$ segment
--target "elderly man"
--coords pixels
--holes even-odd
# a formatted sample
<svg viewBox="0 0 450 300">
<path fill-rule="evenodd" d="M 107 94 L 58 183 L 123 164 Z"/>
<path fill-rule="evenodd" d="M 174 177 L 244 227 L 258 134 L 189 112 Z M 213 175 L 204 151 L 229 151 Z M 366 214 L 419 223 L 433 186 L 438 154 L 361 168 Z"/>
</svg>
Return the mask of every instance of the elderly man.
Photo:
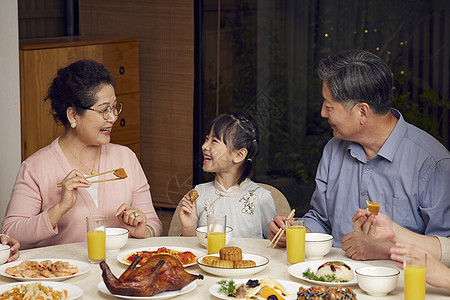
<svg viewBox="0 0 450 300">
<path fill-rule="evenodd" d="M 449 185 L 450 171 L 450 152 L 429 134 L 406 122 L 398 110 L 391 108 L 393 97 L 393 83 L 392 72 L 385 62 L 370 52 L 358 50 L 350 50 L 322 60 L 319 66 L 319 75 L 323 82 L 322 94 L 324 98 L 321 113 L 322 117 L 327 118 L 335 136 L 326 144 L 316 175 L 316 189 L 311 200 L 311 209 L 304 215 L 307 231 L 328 233 L 334 236 L 334 247 L 341 247 L 349 257 L 360 260 L 371 259 L 388 259 L 392 241 L 375 242 L 352 228 L 352 217 L 357 208 L 366 208 L 366 200 L 379 202 L 380 210 L 394 221 L 412 231 L 428 235 L 450 236 L 450 189 Z M 270 232 L 269 237 L 273 236 L 283 224 L 285 217 L 277 216 L 269 224 Z M 279 241 L 278 246 L 285 246 L 285 236 Z"/>
</svg>

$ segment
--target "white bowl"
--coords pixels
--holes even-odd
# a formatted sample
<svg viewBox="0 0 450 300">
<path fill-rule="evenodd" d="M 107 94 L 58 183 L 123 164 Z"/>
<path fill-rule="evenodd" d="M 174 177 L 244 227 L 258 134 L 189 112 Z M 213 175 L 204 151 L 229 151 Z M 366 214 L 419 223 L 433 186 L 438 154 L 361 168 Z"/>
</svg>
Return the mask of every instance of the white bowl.
<svg viewBox="0 0 450 300">
<path fill-rule="evenodd" d="M 377 266 L 371 266 L 369 267 L 362 267 L 355 270 L 357 281 L 360 288 L 370 295 L 379 297 L 384 296 L 396 288 L 399 275 L 400 271 L 394 268 Z"/>
<path fill-rule="evenodd" d="M 207 226 L 201 226 L 196 229 L 197 238 L 201 245 L 202 245 L 205 247 L 207 247 L 207 241 L 206 237 L 207 231 Z M 233 229 L 231 227 L 227 226 L 226 233 L 226 245 L 229 243 L 232 237 L 232 233 Z"/>
<path fill-rule="evenodd" d="M 112 228 L 106 228 L 106 250 L 107 252 L 111 252 L 116 251 L 122 248 L 127 243 L 128 237 L 128 233 L 129 233 L 128 229 L 116 227 Z"/>
<path fill-rule="evenodd" d="M 10 247 L 11 246 L 7 245 L 0 244 L 0 264 L 4 264 L 6 262 L 9 257 L 10 253 Z"/>
<path fill-rule="evenodd" d="M 320 233 L 305 233 L 305 257 L 311 259 L 320 259 L 324 256 L 329 253 L 332 247 L 333 240 L 333 236 L 328 234 Z"/>
</svg>

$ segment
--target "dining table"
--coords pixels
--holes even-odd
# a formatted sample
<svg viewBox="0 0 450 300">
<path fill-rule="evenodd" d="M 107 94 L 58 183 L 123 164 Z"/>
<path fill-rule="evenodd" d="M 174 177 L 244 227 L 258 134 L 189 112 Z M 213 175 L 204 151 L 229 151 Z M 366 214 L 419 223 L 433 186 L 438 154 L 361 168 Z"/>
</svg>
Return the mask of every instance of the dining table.
<svg viewBox="0 0 450 300">
<path fill-rule="evenodd" d="M 235 246 L 241 248 L 243 253 L 256 254 L 268 258 L 269 262 L 260 272 L 247 276 L 243 279 L 265 279 L 272 278 L 277 280 L 294 282 L 309 287 L 314 285 L 289 274 L 288 269 L 290 265 L 287 261 L 286 248 L 268 247 L 270 241 L 265 239 L 239 238 L 233 237 L 227 246 Z M 125 271 L 127 265 L 118 261 L 118 254 L 138 248 L 155 247 L 186 247 L 207 254 L 207 249 L 198 241 L 197 237 L 155 237 L 144 239 L 129 238 L 126 244 L 121 250 L 106 253 L 106 261 L 113 273 L 118 277 Z M 86 242 L 75 243 L 21 250 L 19 260 L 38 260 L 47 258 L 63 260 L 75 260 L 88 263 Z M 98 289 L 99 283 L 103 281 L 102 274 L 99 264 L 91 263 L 89 271 L 84 274 L 69 278 L 63 282 L 80 287 L 84 293 L 77 299 L 120 299 L 114 296 L 108 295 Z M 201 269 L 197 263 L 184 269 L 191 274 L 202 274 L 204 279 L 195 281 L 197 286 L 191 292 L 174 297 L 180 299 L 218 299 L 210 293 L 210 287 L 223 279 L 240 279 L 242 278 L 225 278 L 208 273 Z M 357 299 L 404 299 L 403 287 L 404 287 L 403 273 L 401 269 L 397 285 L 394 291 L 383 297 L 374 297 L 361 290 L 357 284 L 351 287 L 356 294 Z M 426 285 L 426 299 L 444 299 L 450 297 L 450 291 Z M 329 253 L 321 259 L 325 260 L 338 260 L 351 261 L 342 249 L 333 247 Z M 389 260 L 370 260 L 362 263 L 375 266 L 385 266 L 396 268 L 396 263 Z M 5 276 L 0 276 L 1 285 L 16 282 L 16 280 Z"/>
</svg>

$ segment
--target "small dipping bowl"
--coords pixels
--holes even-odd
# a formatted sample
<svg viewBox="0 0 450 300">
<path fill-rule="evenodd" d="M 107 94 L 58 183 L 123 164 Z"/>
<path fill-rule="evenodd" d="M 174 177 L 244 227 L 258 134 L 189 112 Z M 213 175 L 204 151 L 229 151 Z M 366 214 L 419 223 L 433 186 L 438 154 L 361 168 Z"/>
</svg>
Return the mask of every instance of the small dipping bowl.
<svg viewBox="0 0 450 300">
<path fill-rule="evenodd" d="M 333 236 L 328 234 L 322 233 L 305 233 L 305 257 L 309 259 L 320 259 L 324 256 L 329 253 L 332 247 L 333 240 Z"/>
<path fill-rule="evenodd" d="M 360 288 L 370 295 L 380 297 L 385 296 L 396 288 L 400 272 L 400 271 L 394 268 L 377 266 L 371 266 L 369 267 L 362 267 L 355 270 L 357 281 Z"/>
<path fill-rule="evenodd" d="M 129 233 L 128 229 L 117 227 L 113 227 L 111 228 L 106 228 L 106 251 L 109 252 L 117 251 L 127 244 L 128 237 L 128 233 Z"/>
<path fill-rule="evenodd" d="M 205 247 L 207 247 L 207 241 L 206 237 L 207 231 L 207 226 L 201 226 L 197 228 L 196 227 L 196 232 L 197 238 L 201 245 L 202 245 Z M 227 226 L 226 231 L 226 245 L 229 243 L 232 237 L 232 231 L 233 231 L 232 227 Z"/>
<path fill-rule="evenodd" d="M 10 253 L 10 247 L 11 246 L 7 245 L 0 244 L 0 264 L 4 264 L 6 262 L 9 257 Z"/>
</svg>

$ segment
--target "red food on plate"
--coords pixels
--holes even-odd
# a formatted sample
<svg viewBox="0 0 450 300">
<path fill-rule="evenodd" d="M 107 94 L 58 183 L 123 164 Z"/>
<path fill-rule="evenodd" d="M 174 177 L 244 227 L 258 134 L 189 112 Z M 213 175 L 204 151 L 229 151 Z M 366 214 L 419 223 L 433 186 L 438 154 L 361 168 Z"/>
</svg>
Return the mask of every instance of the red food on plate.
<svg viewBox="0 0 450 300">
<path fill-rule="evenodd" d="M 196 261 L 197 258 L 195 254 L 189 251 L 187 251 L 178 253 L 171 254 L 184 265 L 190 264 Z"/>
<path fill-rule="evenodd" d="M 193 263 L 196 261 L 197 257 L 195 254 L 189 251 L 179 251 L 171 249 L 165 247 L 161 247 L 154 251 L 141 251 L 135 252 L 124 258 L 124 261 L 128 263 L 132 263 L 135 257 L 138 256 L 142 257 L 142 259 L 138 265 L 141 266 L 146 263 L 149 258 L 155 255 L 162 254 L 170 255 L 174 257 L 184 265 L 188 265 Z"/>
</svg>

